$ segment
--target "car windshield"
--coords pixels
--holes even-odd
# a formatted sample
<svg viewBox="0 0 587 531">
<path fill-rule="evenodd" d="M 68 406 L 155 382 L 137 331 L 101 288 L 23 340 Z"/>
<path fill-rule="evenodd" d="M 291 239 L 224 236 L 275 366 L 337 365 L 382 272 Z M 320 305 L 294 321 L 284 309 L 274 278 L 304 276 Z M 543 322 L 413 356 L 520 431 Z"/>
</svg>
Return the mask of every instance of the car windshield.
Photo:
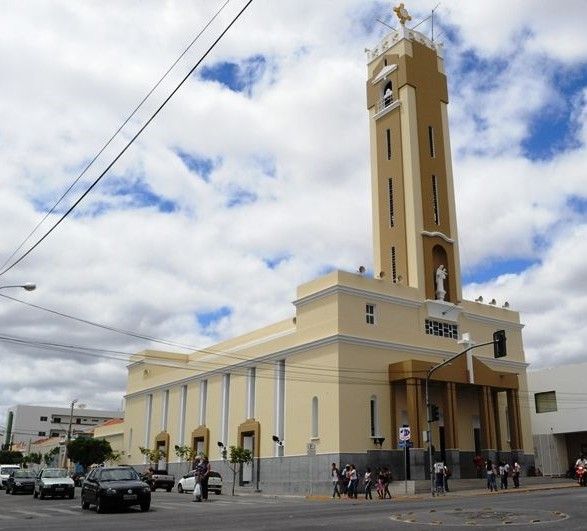
<svg viewBox="0 0 587 531">
<path fill-rule="evenodd" d="M 18 467 L 0 467 L 0 474 L 5 474 L 3 475 L 10 474 L 12 471 L 17 470 L 18 470 Z"/>
<path fill-rule="evenodd" d="M 17 470 L 13 473 L 13 477 L 16 478 L 26 478 L 33 477 L 33 475 L 29 472 L 25 470 Z"/>
<path fill-rule="evenodd" d="M 66 469 L 45 469 L 42 473 L 42 477 L 45 478 L 63 478 L 68 477 L 68 473 Z"/>
<path fill-rule="evenodd" d="M 138 475 L 134 469 L 127 468 L 122 468 L 118 469 L 110 469 L 102 470 L 98 480 L 105 481 L 114 481 L 135 480 L 139 479 Z"/>
</svg>

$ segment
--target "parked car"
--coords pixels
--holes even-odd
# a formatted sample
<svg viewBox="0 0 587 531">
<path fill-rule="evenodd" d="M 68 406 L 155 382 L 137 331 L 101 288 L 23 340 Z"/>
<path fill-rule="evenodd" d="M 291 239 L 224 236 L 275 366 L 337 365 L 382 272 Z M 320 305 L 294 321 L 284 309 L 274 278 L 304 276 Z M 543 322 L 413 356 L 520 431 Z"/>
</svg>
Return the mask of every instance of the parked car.
<svg viewBox="0 0 587 531">
<path fill-rule="evenodd" d="M 19 492 L 33 493 L 34 489 L 36 474 L 28 469 L 17 469 L 12 471 L 5 483 L 6 494 L 15 494 Z"/>
<path fill-rule="evenodd" d="M 109 509 L 139 505 L 142 512 L 150 509 L 151 495 L 151 489 L 149 485 L 140 479 L 139 474 L 131 467 L 103 467 L 91 470 L 87 476 L 82 486 L 81 497 L 81 505 L 83 510 L 87 509 L 92 505 L 96 505 L 96 512 L 102 513 Z"/>
<path fill-rule="evenodd" d="M 75 489 L 74 482 L 69 475 L 68 470 L 64 468 L 46 468 L 41 470 L 36 478 L 33 494 L 34 498 L 44 499 L 47 496 L 56 497 L 58 496 L 63 497 L 67 496 L 72 500 L 74 497 Z"/>
<path fill-rule="evenodd" d="M 20 465 L 10 464 L 2 464 L 4 465 L 0 465 L 0 488 L 4 488 L 6 480 L 7 480 L 11 472 L 15 470 L 20 469 Z"/>
<path fill-rule="evenodd" d="M 189 491 L 193 491 L 195 484 L 195 469 L 186 474 L 179 481 L 177 487 L 178 492 L 181 493 Z M 208 492 L 214 492 L 219 495 L 222 490 L 222 476 L 217 472 L 211 471 L 209 475 L 208 484 Z"/>
<path fill-rule="evenodd" d="M 158 488 L 162 488 L 170 492 L 173 488 L 175 484 L 175 476 L 167 474 L 167 471 L 163 470 L 155 470 L 151 473 L 148 472 L 141 475 L 141 479 L 147 483 L 148 483 L 152 491 L 154 491 Z"/>
</svg>

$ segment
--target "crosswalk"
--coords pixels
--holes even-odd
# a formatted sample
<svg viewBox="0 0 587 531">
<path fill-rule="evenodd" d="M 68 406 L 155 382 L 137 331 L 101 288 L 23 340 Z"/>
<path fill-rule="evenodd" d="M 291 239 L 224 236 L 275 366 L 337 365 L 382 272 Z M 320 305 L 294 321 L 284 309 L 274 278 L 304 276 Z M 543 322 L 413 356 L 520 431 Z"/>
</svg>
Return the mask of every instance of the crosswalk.
<svg viewBox="0 0 587 531">
<path fill-rule="evenodd" d="M 283 502 L 281 498 L 266 496 L 257 497 L 253 496 L 211 496 L 208 502 L 193 503 L 191 495 L 186 495 L 180 499 L 171 500 L 167 501 L 158 497 L 152 500 L 151 511 L 170 511 L 175 512 L 183 510 L 189 513 L 195 510 L 208 510 L 213 511 L 217 508 L 237 505 L 246 506 L 274 505 Z M 36 504 L 34 508 L 27 508 L 20 506 L 13 507 L 2 504 L 0 508 L 0 529 L 10 529 L 10 525 L 16 521 L 35 520 L 67 515 L 81 517 L 89 512 L 82 510 L 79 502 L 75 504 L 61 504 L 56 507 L 40 504 Z M 299 500 L 286 500 L 290 503 L 303 500 L 303 498 Z"/>
</svg>

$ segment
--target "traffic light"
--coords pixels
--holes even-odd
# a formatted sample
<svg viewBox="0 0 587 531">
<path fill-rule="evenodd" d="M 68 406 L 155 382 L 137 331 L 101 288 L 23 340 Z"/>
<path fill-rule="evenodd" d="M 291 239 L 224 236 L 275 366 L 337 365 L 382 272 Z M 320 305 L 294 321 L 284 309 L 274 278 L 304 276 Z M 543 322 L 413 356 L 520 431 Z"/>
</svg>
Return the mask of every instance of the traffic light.
<svg viewBox="0 0 587 531">
<path fill-rule="evenodd" d="M 494 357 L 499 358 L 507 356 L 506 339 L 506 335 L 504 330 L 499 330 L 493 333 L 493 337 Z"/>
<path fill-rule="evenodd" d="M 431 422 L 433 422 L 438 421 L 440 417 L 439 414 L 439 408 L 437 405 L 433 404 L 429 404 L 429 417 Z"/>
</svg>

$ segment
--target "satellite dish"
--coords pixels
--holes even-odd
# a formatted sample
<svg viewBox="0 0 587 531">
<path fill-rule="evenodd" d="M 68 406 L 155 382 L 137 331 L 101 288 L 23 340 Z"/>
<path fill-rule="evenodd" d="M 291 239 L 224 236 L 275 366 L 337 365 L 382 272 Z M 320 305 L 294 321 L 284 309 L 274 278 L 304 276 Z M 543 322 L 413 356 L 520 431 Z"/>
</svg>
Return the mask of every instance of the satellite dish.
<svg viewBox="0 0 587 531">
<path fill-rule="evenodd" d="M 359 266 L 358 271 L 360 274 L 364 274 L 366 270 L 364 266 L 360 265 L 362 266 Z"/>
</svg>

